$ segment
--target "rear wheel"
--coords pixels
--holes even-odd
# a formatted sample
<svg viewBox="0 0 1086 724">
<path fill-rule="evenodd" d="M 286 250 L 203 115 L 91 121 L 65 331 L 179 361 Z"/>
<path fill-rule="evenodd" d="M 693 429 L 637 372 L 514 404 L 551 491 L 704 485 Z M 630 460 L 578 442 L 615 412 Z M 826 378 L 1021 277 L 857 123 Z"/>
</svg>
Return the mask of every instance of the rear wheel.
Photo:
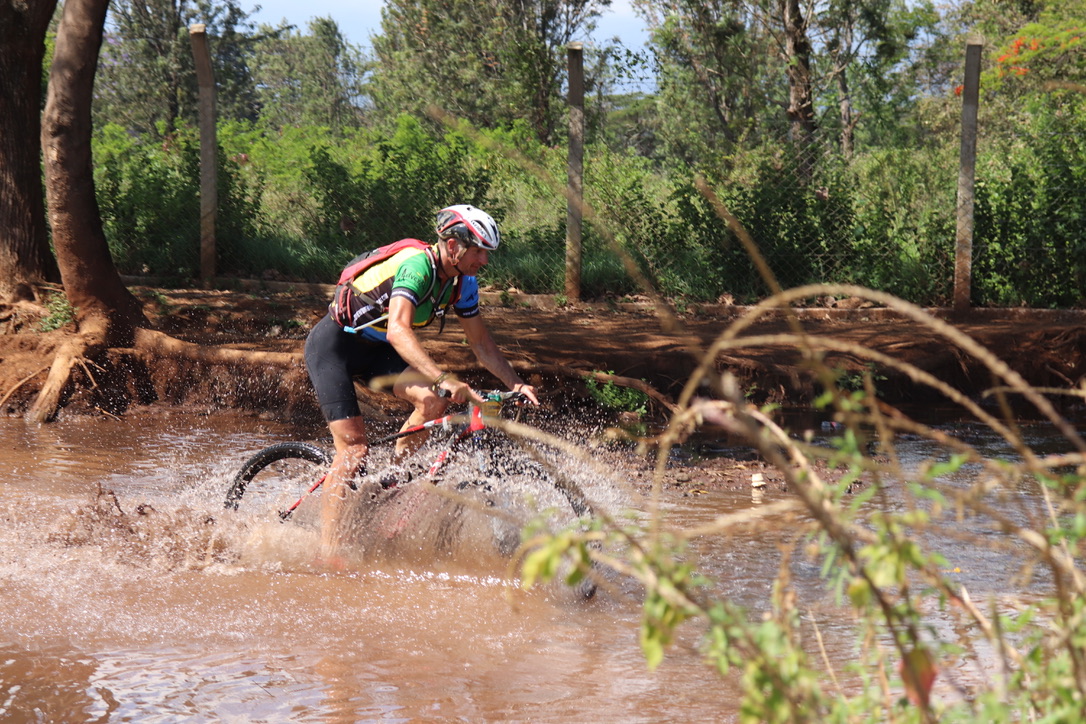
<svg viewBox="0 0 1086 724">
<path fill-rule="evenodd" d="M 225 500 L 226 508 L 238 509 L 244 497 L 246 512 L 258 515 L 265 511 L 277 513 L 284 520 L 298 512 L 314 517 L 316 511 L 314 486 L 322 481 L 334 457 L 329 450 L 312 444 L 299 442 L 284 442 L 263 449 L 246 461 L 232 483 Z"/>
</svg>

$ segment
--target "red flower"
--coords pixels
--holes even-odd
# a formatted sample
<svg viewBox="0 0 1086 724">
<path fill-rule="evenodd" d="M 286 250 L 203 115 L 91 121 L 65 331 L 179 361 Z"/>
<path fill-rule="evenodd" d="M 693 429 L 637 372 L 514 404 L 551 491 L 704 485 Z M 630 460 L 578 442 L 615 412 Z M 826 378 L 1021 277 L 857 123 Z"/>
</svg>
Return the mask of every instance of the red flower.
<svg viewBox="0 0 1086 724">
<path fill-rule="evenodd" d="M 954 92 L 956 96 L 961 96 L 962 93 L 964 89 L 964 85 L 959 85 L 955 87 Z"/>
</svg>

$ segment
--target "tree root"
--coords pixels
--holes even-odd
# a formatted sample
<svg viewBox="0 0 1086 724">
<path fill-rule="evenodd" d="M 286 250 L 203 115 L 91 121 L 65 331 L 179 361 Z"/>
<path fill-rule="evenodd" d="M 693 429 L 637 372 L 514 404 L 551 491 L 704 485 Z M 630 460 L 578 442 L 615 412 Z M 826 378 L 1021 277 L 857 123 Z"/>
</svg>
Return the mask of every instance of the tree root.
<svg viewBox="0 0 1086 724">
<path fill-rule="evenodd" d="M 180 357 L 210 365 L 260 365 L 286 369 L 296 368 L 305 365 L 301 353 L 248 350 L 226 347 L 211 347 L 185 341 L 155 330 L 136 327 L 130 348 L 117 348 L 112 351 L 127 352 L 145 359 Z M 81 335 L 63 344 L 57 352 L 45 383 L 27 414 L 28 419 L 43 423 L 54 419 L 60 406 L 63 393 L 74 368 L 81 367 L 96 388 L 97 383 L 87 366 L 90 350 L 101 348 L 94 335 Z M 597 371 L 587 371 L 559 364 L 542 364 L 519 360 L 512 363 L 521 373 L 541 373 L 582 381 L 587 378 L 639 390 L 673 415 L 679 409 L 671 399 L 643 380 Z M 370 415 L 387 421 L 391 418 L 381 410 L 379 403 L 360 399 L 363 409 Z M 473 372 L 476 367 L 454 365 L 448 368 L 455 372 Z M 363 386 L 356 385 L 362 398 L 374 394 Z M 0 404 L 16 389 L 35 375 L 31 375 L 9 391 Z"/>
<path fill-rule="evenodd" d="M 59 408 L 63 392 L 70 378 L 72 369 L 83 355 L 88 346 L 84 337 L 79 337 L 63 344 L 57 351 L 46 380 L 37 397 L 27 413 L 27 418 L 34 422 L 45 423 L 54 419 Z"/>
<path fill-rule="evenodd" d="M 161 357 L 180 356 L 197 361 L 212 364 L 261 364 L 284 368 L 292 367 L 302 363 L 302 355 L 297 353 L 248 350 L 224 347 L 210 347 L 184 341 L 161 332 L 144 328 L 136 328 L 134 339 L 134 351 L 143 356 Z"/>
<path fill-rule="evenodd" d="M 14 392 L 20 388 L 24 384 L 42 372 L 51 368 L 49 366 L 45 366 L 20 380 L 8 390 L 2 398 L 0 398 L 0 407 L 1 409 Z"/>
</svg>

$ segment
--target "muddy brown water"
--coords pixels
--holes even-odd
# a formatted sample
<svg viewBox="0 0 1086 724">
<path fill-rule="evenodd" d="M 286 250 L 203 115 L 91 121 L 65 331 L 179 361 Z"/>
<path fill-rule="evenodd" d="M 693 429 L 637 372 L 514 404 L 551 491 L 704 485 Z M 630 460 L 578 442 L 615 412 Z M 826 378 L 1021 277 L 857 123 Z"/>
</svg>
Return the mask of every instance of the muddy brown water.
<svg viewBox="0 0 1086 724">
<path fill-rule="evenodd" d="M 640 592 L 620 579 L 587 603 L 557 584 L 524 591 L 508 586 L 506 561 L 487 546 L 490 518 L 466 515 L 458 545 L 439 551 L 427 548 L 424 531 L 398 548 L 382 548 L 379 555 L 354 555 L 343 572 L 329 573 L 312 567 L 316 539 L 312 528 L 223 511 L 222 500 L 230 480 L 248 453 L 294 434 L 285 428 L 247 418 L 172 416 L 126 420 L 66 419 L 45 427 L 7 418 L 0 425 L 0 721 L 85 722 L 141 721 L 332 722 L 448 720 L 640 721 L 737 719 L 738 687 L 735 676 L 721 678 L 702 660 L 698 625 L 685 626 L 658 670 L 647 671 L 638 643 Z M 754 535 L 697 540 L 691 550 L 722 595 L 757 615 L 768 608 L 783 545 L 796 547 L 796 527 L 769 521 Z M 790 566 L 806 624 L 817 623 L 830 663 L 840 671 L 855 658 L 855 620 L 825 587 L 816 564 L 796 555 Z M 946 551 L 975 598 L 1008 590 L 1015 570 L 1008 555 L 946 543 Z M 760 504 L 745 491 L 696 495 L 669 503 L 667 517 L 685 527 Z M 619 480 L 589 479 L 589 493 L 617 510 L 645 507 Z M 936 625 L 952 629 L 958 622 L 935 611 Z M 956 674 L 967 677 L 980 662 L 962 661 Z M 762 503 L 784 496 L 770 492 Z"/>
</svg>

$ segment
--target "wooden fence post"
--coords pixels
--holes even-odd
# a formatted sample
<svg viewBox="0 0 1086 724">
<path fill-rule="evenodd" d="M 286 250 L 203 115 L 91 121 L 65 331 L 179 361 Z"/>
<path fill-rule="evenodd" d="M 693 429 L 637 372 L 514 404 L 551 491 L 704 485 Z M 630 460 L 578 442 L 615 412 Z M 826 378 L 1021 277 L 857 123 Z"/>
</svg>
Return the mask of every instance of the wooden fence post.
<svg viewBox="0 0 1086 724">
<path fill-rule="evenodd" d="M 569 83 L 568 102 L 570 108 L 569 129 L 566 252 L 565 261 L 565 294 L 569 302 L 580 302 L 581 292 L 583 199 L 584 104 L 583 61 L 582 44 L 575 42 L 568 45 L 568 79 Z"/>
<path fill-rule="evenodd" d="M 216 246 L 217 184 L 216 171 L 217 151 L 215 89 L 209 49 L 204 24 L 194 24 L 188 27 L 196 68 L 199 94 L 200 164 L 200 276 L 205 285 L 216 275 Z"/>
<path fill-rule="evenodd" d="M 967 311 L 970 307 L 974 219 L 976 149 L 978 118 L 980 61 L 982 46 L 971 42 L 966 49 L 962 115 L 960 162 L 957 196 L 955 267 L 954 288 L 954 310 L 960 312 Z"/>
</svg>

